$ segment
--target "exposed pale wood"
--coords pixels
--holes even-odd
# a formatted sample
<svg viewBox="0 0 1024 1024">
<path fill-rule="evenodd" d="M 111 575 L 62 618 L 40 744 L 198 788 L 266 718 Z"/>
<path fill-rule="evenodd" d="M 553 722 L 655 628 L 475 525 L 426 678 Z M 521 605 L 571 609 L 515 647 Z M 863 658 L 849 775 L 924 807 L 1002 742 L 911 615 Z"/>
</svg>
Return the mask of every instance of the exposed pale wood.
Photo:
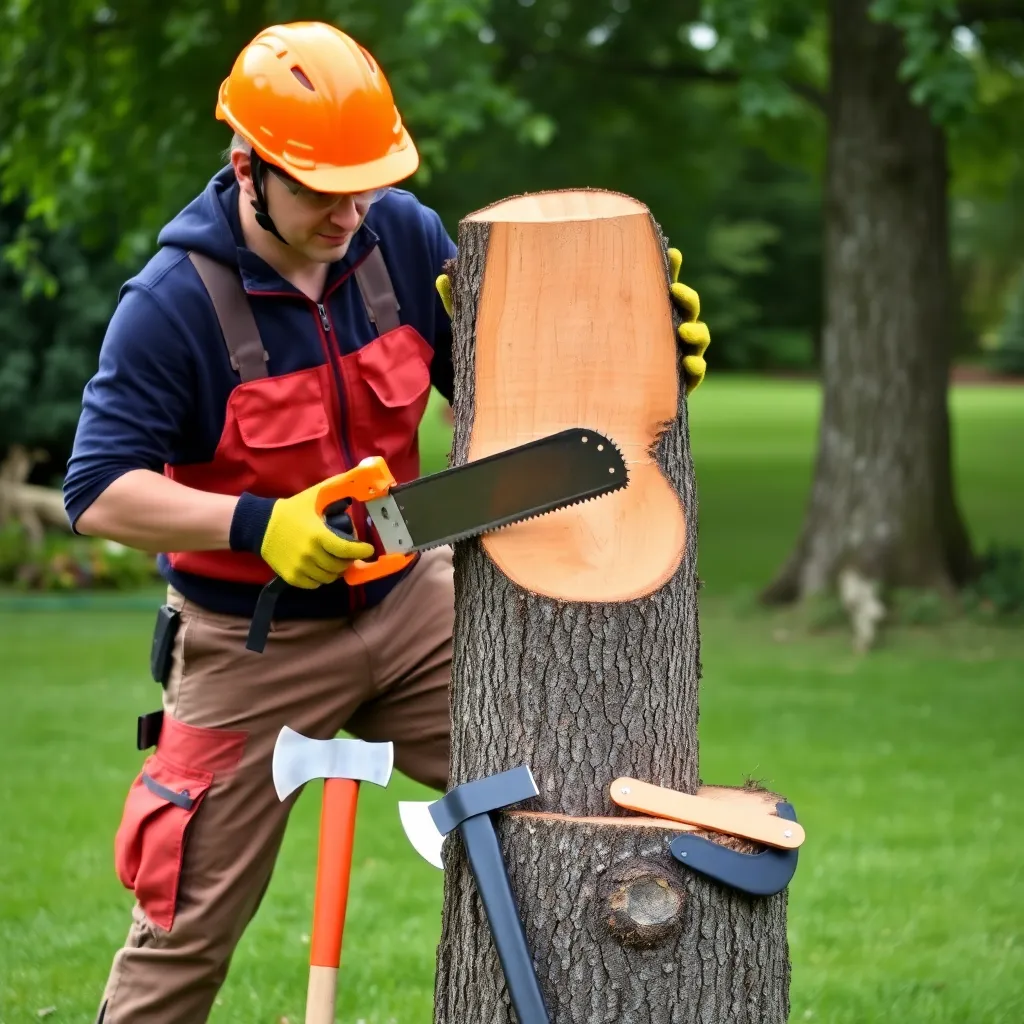
<svg viewBox="0 0 1024 1024">
<path fill-rule="evenodd" d="M 647 215 L 647 208 L 635 199 L 620 193 L 595 189 L 549 191 L 513 197 L 496 203 L 467 216 L 466 220 L 472 222 L 506 223 L 553 222 L 580 222 L 592 219 L 603 219 L 642 214 Z"/>
<path fill-rule="evenodd" d="M 305 1017 L 305 1024 L 335 1024 L 335 1013 L 338 969 L 333 967 L 312 965 L 310 967 Z"/>
<path fill-rule="evenodd" d="M 567 601 L 619 601 L 636 599 L 661 587 L 678 569 L 685 549 L 685 520 L 681 500 L 651 454 L 659 436 L 674 419 L 678 399 L 677 352 L 662 254 L 649 213 L 640 202 L 610 192 L 556 192 L 502 202 L 469 219 L 489 222 L 490 235 L 476 324 L 475 413 L 468 458 L 477 459 L 568 427 L 585 426 L 605 432 L 622 451 L 630 477 L 629 486 L 620 492 L 492 533 L 483 539 L 484 549 L 505 574 L 526 590 Z"/>
</svg>

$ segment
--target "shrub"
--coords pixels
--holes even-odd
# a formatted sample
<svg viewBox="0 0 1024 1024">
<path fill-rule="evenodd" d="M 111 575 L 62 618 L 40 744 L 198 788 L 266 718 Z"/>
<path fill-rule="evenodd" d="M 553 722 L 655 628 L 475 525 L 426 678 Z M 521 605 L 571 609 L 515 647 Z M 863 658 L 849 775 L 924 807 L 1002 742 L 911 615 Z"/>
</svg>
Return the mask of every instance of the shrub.
<svg viewBox="0 0 1024 1024">
<path fill-rule="evenodd" d="M 131 590 L 155 582 L 158 577 L 154 557 L 111 541 L 53 533 L 48 533 L 42 545 L 32 545 L 23 527 L 18 522 L 10 522 L 0 529 L 0 585 L 9 585 L 21 590 L 44 591 L 62 591 L 86 589 L 105 590 Z"/>
</svg>

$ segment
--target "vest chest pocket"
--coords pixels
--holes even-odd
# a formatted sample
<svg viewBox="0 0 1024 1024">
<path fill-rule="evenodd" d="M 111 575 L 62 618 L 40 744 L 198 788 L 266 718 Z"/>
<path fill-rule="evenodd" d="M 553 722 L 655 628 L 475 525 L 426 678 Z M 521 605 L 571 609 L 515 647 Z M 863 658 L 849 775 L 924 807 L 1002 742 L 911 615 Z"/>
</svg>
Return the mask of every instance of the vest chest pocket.
<svg viewBox="0 0 1024 1024">
<path fill-rule="evenodd" d="M 418 473 L 417 432 L 429 398 L 430 384 L 430 361 L 434 352 L 413 327 L 403 325 L 378 338 L 343 359 L 343 365 L 347 394 L 351 403 L 352 437 L 360 458 L 370 455 L 383 455 L 399 482 Z"/>
<path fill-rule="evenodd" d="M 217 456 L 234 466 L 230 475 L 238 491 L 245 490 L 268 497 L 288 497 L 346 468 L 330 412 L 333 395 L 329 381 L 330 367 L 321 366 L 285 375 L 246 382 L 235 388 L 229 400 L 228 415 L 235 428 L 226 423 L 225 437 Z"/>
<path fill-rule="evenodd" d="M 230 406 L 242 440 L 248 449 L 270 449 L 295 446 L 324 437 L 330 429 L 318 367 L 278 377 L 270 377 L 244 383 L 235 388 L 230 399 Z"/>
</svg>

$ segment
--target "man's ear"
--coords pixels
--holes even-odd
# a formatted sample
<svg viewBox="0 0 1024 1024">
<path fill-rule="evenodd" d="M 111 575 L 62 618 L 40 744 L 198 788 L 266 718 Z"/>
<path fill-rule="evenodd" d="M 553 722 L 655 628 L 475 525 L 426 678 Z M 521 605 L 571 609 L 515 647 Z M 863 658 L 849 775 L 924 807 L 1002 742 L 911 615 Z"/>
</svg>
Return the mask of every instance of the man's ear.
<svg viewBox="0 0 1024 1024">
<path fill-rule="evenodd" d="M 252 166 L 250 154 L 241 149 L 234 149 L 231 154 L 231 163 L 242 193 L 248 198 L 255 199 L 255 190 L 252 179 Z"/>
</svg>

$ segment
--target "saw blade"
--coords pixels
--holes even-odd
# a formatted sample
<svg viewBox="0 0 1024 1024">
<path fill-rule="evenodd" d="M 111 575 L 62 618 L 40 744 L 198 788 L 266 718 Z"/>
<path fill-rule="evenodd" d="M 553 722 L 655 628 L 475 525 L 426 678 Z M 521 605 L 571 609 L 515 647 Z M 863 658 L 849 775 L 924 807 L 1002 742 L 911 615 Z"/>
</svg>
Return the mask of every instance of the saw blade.
<svg viewBox="0 0 1024 1024">
<path fill-rule="evenodd" d="M 387 503 L 393 517 L 396 508 L 412 546 L 405 542 L 400 549 L 418 551 L 452 543 L 611 493 L 628 485 L 628 473 L 622 455 L 614 443 L 600 432 L 583 428 L 571 428 L 511 449 L 394 487 Z M 387 519 L 387 510 L 375 510 L 374 521 L 383 540 L 394 524 L 382 531 L 381 515 Z"/>
</svg>

